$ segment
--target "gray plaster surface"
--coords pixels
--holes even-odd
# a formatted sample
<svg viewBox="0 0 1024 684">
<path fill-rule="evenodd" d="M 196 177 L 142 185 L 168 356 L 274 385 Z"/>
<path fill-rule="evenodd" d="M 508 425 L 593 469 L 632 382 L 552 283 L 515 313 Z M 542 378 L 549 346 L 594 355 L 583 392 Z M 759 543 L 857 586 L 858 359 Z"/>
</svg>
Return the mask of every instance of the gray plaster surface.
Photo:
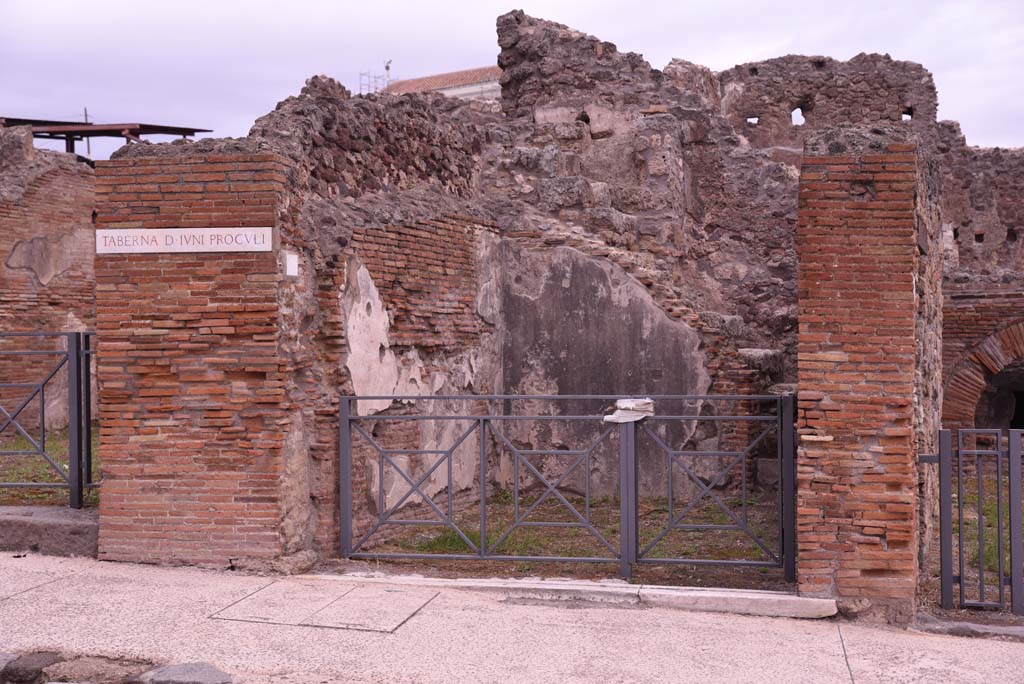
<svg viewBox="0 0 1024 684">
<path fill-rule="evenodd" d="M 87 559 L 34 556 L 17 559 L 0 555 L 0 581 L 29 585 L 41 575 L 61 578 L 0 600 L 0 652 L 58 649 L 63 652 L 150 660 L 161 663 L 208 662 L 248 684 L 340 683 L 563 682 L 712 682 L 749 683 L 952 682 L 996 684 L 1021 681 L 1023 644 L 916 633 L 829 620 L 798 620 L 684 611 L 611 604 L 522 603 L 508 600 L 499 593 L 428 587 L 436 595 L 392 633 L 218 619 L 211 616 L 275 583 L 292 583 L 293 578 L 273 578 L 191 569 L 105 563 Z M 371 587 L 346 578 L 337 586 Z M 367 619 L 373 618 L 375 601 L 366 600 Z"/>
</svg>

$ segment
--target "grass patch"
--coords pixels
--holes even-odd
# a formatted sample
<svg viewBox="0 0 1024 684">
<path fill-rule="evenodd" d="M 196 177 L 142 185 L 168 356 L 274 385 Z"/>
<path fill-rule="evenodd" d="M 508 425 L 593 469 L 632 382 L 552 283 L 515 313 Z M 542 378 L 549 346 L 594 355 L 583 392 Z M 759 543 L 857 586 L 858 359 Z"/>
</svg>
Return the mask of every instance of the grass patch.
<svg viewBox="0 0 1024 684">
<path fill-rule="evenodd" d="M 531 556 L 593 558 L 614 558 L 620 546 L 620 508 L 618 499 L 610 496 L 593 497 L 588 515 L 584 499 L 569 492 L 562 492 L 566 499 L 607 542 L 607 546 L 589 530 L 579 526 L 580 520 L 555 497 L 549 494 L 527 517 L 526 521 L 560 523 L 560 527 L 516 527 L 492 553 L 509 556 Z M 646 554 L 650 558 L 741 560 L 766 561 L 771 559 L 744 531 L 732 529 L 676 529 L 664 535 Z M 468 555 L 477 553 L 458 532 L 448 527 L 429 528 L 389 527 L 379 542 L 370 541 L 361 551 L 382 553 L 395 552 L 446 555 Z M 751 491 L 747 497 L 746 525 L 769 549 L 778 552 L 778 516 L 777 491 Z M 486 544 L 489 550 L 515 522 L 515 494 L 506 488 L 488 494 Z M 639 545 L 643 550 L 663 532 L 670 519 L 667 499 L 651 497 L 639 501 Z M 681 520 L 680 524 L 734 526 L 734 521 L 712 499 L 704 499 Z M 468 540 L 478 549 L 480 544 L 479 504 L 472 504 L 455 514 L 455 522 Z M 518 514 L 521 519 L 542 494 L 536 491 L 520 492 Z M 742 498 L 732 492 L 720 495 L 735 516 L 742 520 Z M 672 515 L 679 516 L 687 501 L 677 501 Z"/>
<path fill-rule="evenodd" d="M 476 553 L 457 532 L 449 527 L 447 527 L 439 533 L 426 539 L 421 538 L 403 543 L 403 547 L 422 553 L 439 554 L 471 554 Z M 508 536 L 494 552 L 506 555 L 538 555 L 543 548 L 542 539 L 536 535 L 520 529 Z M 460 528 L 475 547 L 480 548 L 480 535 L 478 530 L 468 530 Z M 486 543 L 488 549 L 500 538 L 488 533 Z"/>
<path fill-rule="evenodd" d="M 0 482 L 51 483 L 63 483 L 63 479 L 46 459 L 37 454 L 13 454 L 4 452 L 34 451 L 34 447 L 23 435 L 17 433 L 0 437 Z M 67 505 L 69 495 L 67 488 L 13 488 L 0 486 L 0 505 Z M 67 428 L 46 431 L 45 451 L 66 474 L 68 466 L 69 433 Z M 99 433 L 98 424 L 94 423 L 92 433 L 92 482 L 99 482 L 99 463 L 98 459 Z M 98 504 L 98 489 L 86 490 L 85 501 L 88 506 Z"/>
<path fill-rule="evenodd" d="M 969 551 L 968 556 L 969 562 L 976 567 L 982 567 L 979 563 L 983 561 L 983 567 L 987 572 L 998 573 L 1002 570 L 999 565 L 999 550 L 998 505 L 994 488 L 996 484 L 994 480 L 986 483 L 986 492 L 990 492 L 990 496 L 986 496 L 981 505 L 981 510 L 984 526 L 980 551 L 978 541 L 979 537 L 978 518 L 965 516 L 963 523 L 963 541 Z M 1009 547 L 1008 499 L 1004 497 L 1004 515 L 1002 535 L 1003 550 L 1008 563 Z M 965 513 L 978 513 L 978 497 L 976 493 L 964 495 Z M 972 488 L 977 485 L 972 483 Z"/>
</svg>

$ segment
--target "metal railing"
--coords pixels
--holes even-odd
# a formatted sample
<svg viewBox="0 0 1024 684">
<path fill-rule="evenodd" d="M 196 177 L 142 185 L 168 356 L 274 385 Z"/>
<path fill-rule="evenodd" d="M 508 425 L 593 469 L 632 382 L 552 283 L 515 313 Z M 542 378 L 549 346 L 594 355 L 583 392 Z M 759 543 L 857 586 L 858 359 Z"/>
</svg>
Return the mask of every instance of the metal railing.
<svg viewBox="0 0 1024 684">
<path fill-rule="evenodd" d="M 605 414 L 594 411 L 542 414 L 535 411 L 517 414 L 513 405 L 527 403 L 527 409 L 543 402 L 578 407 L 595 401 L 607 407 L 624 395 L 546 396 L 508 395 L 455 395 L 447 396 L 341 396 L 340 401 L 340 548 L 346 558 L 535 561 L 563 561 L 619 564 L 622 576 L 630 577 L 633 564 L 671 564 L 782 567 L 786 581 L 795 581 L 796 529 L 793 396 L 709 395 L 670 395 L 649 397 L 657 404 L 682 404 L 687 410 L 618 424 L 605 422 Z M 761 559 L 703 557 L 689 554 L 663 555 L 654 552 L 668 535 L 678 532 L 732 533 L 744 534 L 761 554 Z M 779 475 L 772 540 L 749 523 L 748 476 L 752 455 L 767 448 L 773 454 Z M 539 555 L 508 553 L 501 548 L 514 532 L 528 528 L 573 528 L 584 531 L 599 553 L 546 553 Z M 387 528 L 438 525 L 455 537 L 465 551 L 433 553 L 373 549 L 375 537 Z M 617 453 L 618 485 L 618 541 L 593 521 L 595 506 L 590 474 L 600 450 L 604 456 Z M 639 464 L 660 458 L 665 476 L 666 522 L 642 544 L 639 526 Z M 706 450 L 673 445 L 664 426 L 694 426 L 701 422 L 757 425 L 751 440 L 739 429 L 731 438 L 733 448 Z M 424 449 L 415 435 L 396 446 L 383 444 L 388 425 L 407 421 L 462 424 L 446 444 Z M 489 528 L 489 507 L 497 496 L 491 474 L 495 451 L 511 456 L 511 518 L 494 531 Z M 560 442 L 546 448 L 516 439 L 508 433 L 522 434 L 524 422 L 543 434 L 552 434 L 552 425 L 590 424 L 591 435 L 572 447 Z M 457 452 L 468 448 L 474 448 L 475 479 L 461 505 L 455 504 L 461 490 L 453 476 Z M 437 401 L 474 406 L 473 412 L 407 412 L 419 402 L 437 406 Z M 355 441 L 360 442 L 363 472 L 368 473 L 364 492 L 356 492 L 353 476 Z M 689 521 L 700 504 L 710 502 L 724 522 Z M 738 470 L 738 502 L 730 506 L 720 489 Z M 749 409 L 730 413 L 709 412 L 706 406 L 718 402 L 745 407 L 762 406 L 761 414 Z M 544 504 L 555 504 L 566 520 L 532 520 Z M 685 459 L 725 464 L 710 476 L 701 476 Z M 697 493 L 682 506 L 676 501 L 678 476 Z M 541 493 L 530 502 L 521 504 L 523 481 L 530 478 Z M 552 474 L 536 464 L 537 458 L 563 459 L 567 464 Z M 397 516 L 418 497 L 421 516 Z M 567 494 L 567 483 L 573 476 L 584 481 L 573 497 Z M 463 513 L 467 506 L 479 509 L 470 528 Z M 401 495 L 386 491 L 387 473 L 391 473 Z M 358 493 L 371 512 L 353 510 Z M 377 405 L 361 415 L 360 403 Z M 424 467 L 413 474 L 413 460 Z M 641 450 L 641 436 L 648 447 Z"/>
<path fill-rule="evenodd" d="M 16 458 L 37 457 L 43 459 L 57 476 L 58 482 L 0 481 L 0 488 L 68 488 L 70 508 L 82 508 L 86 489 L 98 486 L 92 479 L 91 361 L 93 333 L 80 332 L 62 333 L 9 333 L 0 333 L 0 342 L 26 342 L 14 349 L 0 348 L 0 463 Z M 60 463 L 51 453 L 46 414 L 47 392 L 61 376 L 61 371 L 65 371 L 67 412 L 67 465 Z M 32 375 L 27 381 L 13 382 L 10 377 L 16 373 Z M 44 347 L 62 345 L 64 349 Z"/>
<path fill-rule="evenodd" d="M 940 600 L 942 608 L 1006 609 L 1009 586 L 1009 607 L 1015 615 L 1024 615 L 1024 533 L 1022 485 L 1022 430 L 976 429 L 957 430 L 956 449 L 951 430 L 940 430 L 939 455 L 921 455 L 922 463 L 937 463 L 939 467 Z"/>
</svg>

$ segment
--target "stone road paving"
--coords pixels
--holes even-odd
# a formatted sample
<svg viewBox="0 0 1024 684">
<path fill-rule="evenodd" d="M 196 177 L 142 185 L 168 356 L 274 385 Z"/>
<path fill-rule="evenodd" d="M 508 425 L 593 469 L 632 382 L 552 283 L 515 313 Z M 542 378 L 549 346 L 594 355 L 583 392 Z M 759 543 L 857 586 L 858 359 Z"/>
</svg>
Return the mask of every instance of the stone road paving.
<svg viewBox="0 0 1024 684">
<path fill-rule="evenodd" d="M 216 618 L 212 616 L 257 594 L 277 579 L 181 568 L 166 568 L 36 556 L 22 558 L 0 555 L 0 651 L 48 650 L 164 662 L 207 661 L 251 684 L 341 683 L 562 682 L 770 682 L 805 683 L 1021 682 L 1024 644 L 928 635 L 827 620 L 798 620 L 689 612 L 659 608 L 555 605 L 505 602 L 500 595 L 442 589 L 391 633 Z M 416 602 L 405 596 L 407 607 L 382 606 L 380 621 L 366 615 L 365 624 L 389 626 Z M 250 607 L 252 614 L 281 609 L 275 598 L 286 594 L 280 587 Z"/>
</svg>

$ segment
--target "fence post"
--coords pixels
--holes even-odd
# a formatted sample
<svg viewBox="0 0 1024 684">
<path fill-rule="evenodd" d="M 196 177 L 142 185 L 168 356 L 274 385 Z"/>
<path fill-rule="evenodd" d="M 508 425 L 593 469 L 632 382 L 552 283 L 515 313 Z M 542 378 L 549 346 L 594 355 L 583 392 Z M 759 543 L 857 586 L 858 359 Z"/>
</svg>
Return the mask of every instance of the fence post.
<svg viewBox="0 0 1024 684">
<path fill-rule="evenodd" d="M 340 535 L 340 555 L 347 559 L 352 551 L 352 517 L 353 513 L 352 492 L 351 420 L 351 397 L 341 396 L 339 404 L 339 491 L 340 513 L 339 517 Z"/>
<path fill-rule="evenodd" d="M 631 422 L 620 423 L 620 571 L 623 579 L 630 579 L 632 572 L 632 566 L 637 560 L 637 477 L 636 450 L 636 422 Z"/>
<path fill-rule="evenodd" d="M 487 469 L 487 448 L 485 439 L 487 422 L 486 418 L 481 417 L 478 422 L 478 433 L 479 479 L 480 495 L 479 493 L 480 521 L 478 552 L 481 557 L 485 557 L 488 551 L 486 497 Z"/>
<path fill-rule="evenodd" d="M 75 510 L 83 507 L 83 482 L 81 426 L 82 422 L 81 411 L 81 333 L 66 333 L 66 347 L 68 395 L 68 469 L 70 496 L 69 506 Z"/>
<path fill-rule="evenodd" d="M 952 518 L 952 446 L 950 430 L 940 430 L 939 437 L 940 446 L 939 455 L 939 473 L 940 561 L 941 606 L 945 609 L 953 609 L 953 566 L 952 543 L 953 539 Z"/>
<path fill-rule="evenodd" d="M 1022 499 L 1022 438 L 1024 431 L 1012 429 L 1009 434 L 1009 466 L 1008 470 L 1009 484 L 1010 566 L 1011 594 L 1011 612 L 1016 615 L 1024 615 L 1024 542 L 1022 528 L 1022 507 L 1024 503 Z"/>
<path fill-rule="evenodd" d="M 783 567 L 785 582 L 796 582 L 797 541 L 796 536 L 796 470 L 795 447 L 795 403 L 793 395 L 785 395 L 780 398 L 779 406 L 780 422 L 780 447 L 782 454 L 780 466 L 780 480 L 782 489 L 783 545 Z"/>
<path fill-rule="evenodd" d="M 83 476 L 85 485 L 93 485 L 92 467 L 93 459 L 92 440 L 91 385 L 91 334 L 82 332 L 81 341 L 81 374 L 82 378 L 81 401 L 83 460 Z"/>
</svg>

